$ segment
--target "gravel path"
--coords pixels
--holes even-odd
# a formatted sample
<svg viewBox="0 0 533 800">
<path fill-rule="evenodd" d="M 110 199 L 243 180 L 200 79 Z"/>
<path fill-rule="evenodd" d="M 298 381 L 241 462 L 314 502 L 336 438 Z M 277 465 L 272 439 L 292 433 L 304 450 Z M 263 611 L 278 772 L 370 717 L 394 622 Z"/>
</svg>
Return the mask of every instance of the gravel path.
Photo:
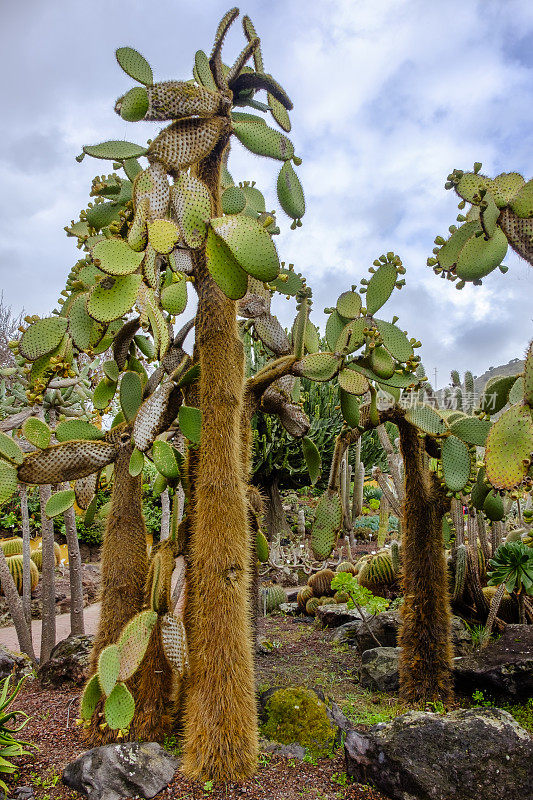
<svg viewBox="0 0 533 800">
<path fill-rule="evenodd" d="M 95 633 L 100 614 L 100 603 L 95 603 L 84 608 L 85 634 L 91 634 Z M 17 635 L 14 626 L 0 628 L 0 644 L 15 652 L 19 651 L 19 647 Z M 70 633 L 70 612 L 56 616 L 56 641 L 58 642 L 68 637 Z M 41 641 L 41 620 L 37 619 L 32 621 L 32 636 L 35 653 L 39 653 Z"/>
</svg>

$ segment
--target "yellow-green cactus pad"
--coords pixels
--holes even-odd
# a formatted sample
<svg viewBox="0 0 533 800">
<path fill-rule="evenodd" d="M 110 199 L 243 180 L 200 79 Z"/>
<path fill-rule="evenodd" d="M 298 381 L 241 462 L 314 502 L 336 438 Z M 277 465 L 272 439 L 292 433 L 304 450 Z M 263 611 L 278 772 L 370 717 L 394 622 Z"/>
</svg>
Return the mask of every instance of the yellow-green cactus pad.
<svg viewBox="0 0 533 800">
<path fill-rule="evenodd" d="M 88 314 L 86 308 L 88 297 L 88 293 L 83 293 L 75 297 L 68 314 L 68 331 L 72 339 L 75 346 L 81 351 L 85 351 L 90 347 L 92 338 L 94 334 L 94 321 Z"/>
<path fill-rule="evenodd" d="M 149 107 L 149 103 L 148 92 L 143 87 L 134 87 L 121 97 L 118 106 L 120 111 L 120 115 L 124 120 L 132 122 L 139 121 L 145 117 Z"/>
<path fill-rule="evenodd" d="M 456 263 L 462 249 L 469 240 L 475 236 L 476 232 L 481 231 L 480 221 L 474 220 L 463 223 L 456 231 L 455 230 L 438 251 L 437 258 L 440 265 L 446 269 L 450 268 Z"/>
<path fill-rule="evenodd" d="M 186 406 L 181 406 L 178 413 L 178 422 L 181 432 L 187 439 L 195 444 L 199 444 L 201 435 L 201 423 L 202 419 L 201 415 L 201 411 L 197 408 Z"/>
<path fill-rule="evenodd" d="M 135 700 L 125 684 L 121 683 L 117 683 L 108 697 L 105 702 L 104 709 L 105 719 L 111 730 L 123 730 L 128 728 L 133 718 L 135 710 Z"/>
<path fill-rule="evenodd" d="M 338 495 L 326 493 L 321 499 L 316 509 L 315 517 L 311 532 L 311 544 L 313 551 L 317 558 L 322 559 L 328 558 L 334 547 L 341 521 L 342 513 L 340 500 Z"/>
<path fill-rule="evenodd" d="M 491 180 L 490 192 L 494 199 L 498 208 L 502 208 L 510 203 L 522 188 L 525 183 L 523 176 L 516 172 L 502 173 Z"/>
<path fill-rule="evenodd" d="M 80 718 L 88 722 L 91 719 L 96 709 L 96 707 L 102 695 L 102 690 L 99 683 L 97 675 L 95 673 L 86 685 L 82 695 L 80 707 Z"/>
<path fill-rule="evenodd" d="M 442 443 L 441 456 L 444 480 L 448 489 L 453 492 L 459 492 L 465 487 L 469 479 L 471 468 L 471 457 L 470 452 L 467 446 L 462 440 L 452 434 Z"/>
<path fill-rule="evenodd" d="M 360 401 L 353 395 L 341 389 L 339 393 L 340 397 L 341 412 L 344 420 L 349 427 L 355 428 L 359 425 L 360 415 L 359 409 L 360 405 Z"/>
<path fill-rule="evenodd" d="M 475 196 L 483 189 L 490 189 L 492 183 L 491 179 L 483 175 L 475 173 L 465 173 L 455 185 L 455 190 L 460 197 L 471 203 L 473 202 Z"/>
<path fill-rule="evenodd" d="M 121 140 L 111 140 L 96 145 L 83 147 L 83 152 L 95 158 L 117 161 L 121 161 L 131 158 L 137 158 L 146 154 L 148 149 L 133 143 Z"/>
<path fill-rule="evenodd" d="M 25 456 L 23 463 L 18 470 L 18 477 L 21 482 L 40 484 L 54 484 L 87 476 L 99 470 L 114 460 L 117 453 L 115 446 L 106 442 L 94 441 L 80 441 L 57 444 L 50 447 L 43 451 L 39 451 Z"/>
<path fill-rule="evenodd" d="M 269 92 L 267 96 L 269 108 L 274 119 L 283 130 L 287 133 L 291 131 L 291 124 L 289 115 L 286 108 Z"/>
<path fill-rule="evenodd" d="M 108 378 L 103 378 L 97 385 L 93 393 L 93 404 L 96 409 L 103 410 L 109 406 L 115 394 L 118 382 L 109 380 Z"/>
<path fill-rule="evenodd" d="M 294 147 L 291 141 L 284 135 L 266 125 L 259 125 L 249 122 L 233 122 L 233 131 L 241 143 L 249 150 L 254 153 L 283 161 L 289 161 L 294 155 Z"/>
<path fill-rule="evenodd" d="M 142 403 L 142 390 L 141 379 L 138 373 L 134 371 L 126 371 L 122 376 L 120 384 L 120 406 L 126 420 L 130 421 L 134 419 Z"/>
<path fill-rule="evenodd" d="M 339 315 L 345 319 L 352 320 L 360 316 L 362 304 L 361 296 L 358 292 L 352 291 L 348 291 L 341 294 L 337 300 L 336 309 Z"/>
<path fill-rule="evenodd" d="M 180 238 L 180 231 L 176 224 L 170 220 L 166 220 L 160 219 L 148 224 L 148 236 L 149 242 L 156 252 L 163 254 L 168 254 L 173 250 Z"/>
<path fill-rule="evenodd" d="M 187 281 L 182 277 L 161 290 L 161 304 L 163 309 L 174 315 L 179 315 L 185 310 L 187 303 Z"/>
<path fill-rule="evenodd" d="M 210 154 L 220 138 L 226 130 L 228 124 L 226 119 L 220 116 L 216 116 L 209 119 L 191 118 L 176 121 L 163 130 L 150 145 L 147 156 L 151 162 L 155 161 L 160 162 L 167 171 L 174 171 L 183 170 Z"/>
<path fill-rule="evenodd" d="M 116 238 L 111 238 L 97 243 L 92 250 L 92 254 L 95 265 L 102 271 L 108 275 L 117 276 L 127 275 L 135 272 L 140 266 L 144 254 L 141 252 L 137 252 L 130 247 L 127 242 L 122 239 Z"/>
<path fill-rule="evenodd" d="M 525 362 L 524 371 L 522 379 L 523 399 L 526 404 L 531 408 L 533 408 L 533 341 L 529 347 Z"/>
<path fill-rule="evenodd" d="M 360 318 L 351 321 L 343 328 L 337 340 L 335 347 L 335 351 L 350 354 L 354 352 L 362 346 L 365 341 L 365 330 L 370 326 L 365 318 Z"/>
<path fill-rule="evenodd" d="M 258 530 L 256 534 L 256 555 L 258 560 L 262 563 L 266 563 L 269 558 L 269 546 L 267 538 L 261 530 Z"/>
<path fill-rule="evenodd" d="M 143 658 L 152 632 L 157 621 L 157 613 L 153 611 L 147 610 L 139 613 L 133 617 L 124 629 L 117 643 L 120 654 L 120 665 L 117 680 L 124 681 L 132 677 L 137 670 Z"/>
<path fill-rule="evenodd" d="M 342 359 L 333 353 L 314 353 L 306 356 L 295 364 L 293 368 L 293 374 L 301 377 L 305 377 L 315 381 L 328 381 L 338 372 Z"/>
<path fill-rule="evenodd" d="M 293 296 L 295 295 L 304 288 L 305 283 L 300 273 L 296 273 L 293 269 L 287 269 L 282 267 L 279 271 L 278 277 L 272 282 L 278 292 L 287 296 Z"/>
<path fill-rule="evenodd" d="M 209 65 L 209 59 L 203 50 L 198 50 L 195 55 L 195 68 L 199 79 L 203 86 L 213 91 L 218 91 Z"/>
<path fill-rule="evenodd" d="M 533 179 L 532 179 L 523 185 L 510 204 L 512 210 L 518 217 L 525 218 L 529 218 L 533 216 Z"/>
<path fill-rule="evenodd" d="M 496 376 L 488 380 L 486 384 L 482 395 L 480 399 L 480 406 L 482 410 L 489 414 L 494 414 L 499 412 L 507 405 L 510 391 L 518 376 Z"/>
<path fill-rule="evenodd" d="M 312 485 L 314 485 L 318 479 L 320 475 L 322 463 L 320 454 L 318 449 L 312 440 L 308 437 L 302 437 L 302 450 Z"/>
<path fill-rule="evenodd" d="M 223 213 L 226 214 L 238 214 L 242 212 L 246 205 L 246 197 L 242 189 L 236 186 L 229 186 L 222 194 L 221 200 Z"/>
<path fill-rule="evenodd" d="M 75 481 L 74 488 L 76 502 L 80 509 L 87 510 L 96 494 L 98 488 L 100 473 L 96 472 L 83 478 L 80 478 Z"/>
<path fill-rule="evenodd" d="M 435 409 L 428 405 L 422 404 L 408 409 L 405 416 L 406 420 L 423 432 L 432 435 L 441 435 L 445 433 L 447 429 L 446 423 L 443 418 Z"/>
<path fill-rule="evenodd" d="M 483 506 L 483 510 L 488 519 L 493 522 L 501 521 L 504 518 L 505 514 L 502 498 L 496 491 L 490 491 L 486 497 Z"/>
<path fill-rule="evenodd" d="M 104 648 L 101 652 L 98 659 L 97 670 L 100 685 L 104 693 L 109 696 L 116 684 L 120 667 L 120 650 L 116 644 L 111 644 Z"/>
<path fill-rule="evenodd" d="M 43 449 L 49 446 L 51 438 L 51 431 L 48 425 L 43 421 L 35 417 L 29 417 L 24 423 L 22 427 L 22 432 L 25 438 L 32 444 L 40 449 Z"/>
<path fill-rule="evenodd" d="M 67 329 L 68 323 L 67 319 L 57 316 L 40 319 L 30 325 L 22 335 L 19 344 L 19 351 L 21 355 L 31 361 L 35 361 L 40 357 L 46 355 L 59 346 Z"/>
<path fill-rule="evenodd" d="M 376 346 L 371 350 L 369 360 L 370 366 L 373 372 L 381 379 L 386 379 L 390 378 L 394 375 L 396 366 L 395 362 L 385 347 L 381 346 Z"/>
<path fill-rule="evenodd" d="M 9 461 L 16 465 L 22 464 L 23 460 L 23 452 L 15 441 L 14 439 L 2 432 L 0 432 L 0 457 Z"/>
<path fill-rule="evenodd" d="M 492 426 L 487 436 L 485 453 L 486 475 L 489 482 L 497 489 L 513 489 L 521 484 L 528 472 L 533 451 L 533 420 L 530 408 L 526 406 L 516 405 L 504 412 Z"/>
<path fill-rule="evenodd" d="M 305 199 L 303 189 L 298 177 L 291 164 L 290 161 L 286 161 L 279 173 L 277 183 L 277 195 L 282 208 L 288 216 L 295 220 L 299 220 L 305 213 Z"/>
<path fill-rule="evenodd" d="M 461 250 L 456 263 L 455 273 L 460 279 L 469 281 L 481 279 L 501 264 L 506 254 L 508 246 L 507 238 L 500 228 L 496 228 L 492 237 L 487 240 L 482 236 L 470 238 Z"/>
<path fill-rule="evenodd" d="M 139 449 L 135 448 L 132 453 L 130 458 L 129 465 L 128 469 L 131 476 L 134 477 L 140 475 L 143 470 L 144 466 L 144 455 Z"/>
<path fill-rule="evenodd" d="M 318 352 L 320 348 L 320 333 L 317 327 L 308 320 L 305 327 L 304 338 L 305 351 L 310 354 Z"/>
<path fill-rule="evenodd" d="M 334 352 L 337 348 L 337 342 L 342 332 L 348 323 L 347 319 L 340 316 L 336 309 L 330 314 L 326 323 L 326 341 L 331 351 Z"/>
<path fill-rule="evenodd" d="M 380 334 L 384 346 L 397 361 L 404 362 L 408 361 L 413 355 L 413 347 L 406 333 L 398 328 L 395 324 L 386 321 L 375 319 L 374 323 Z"/>
<path fill-rule="evenodd" d="M 172 190 L 172 201 L 178 224 L 186 244 L 193 249 L 201 247 L 205 240 L 207 233 L 207 223 L 211 216 L 212 212 L 210 195 L 206 185 L 196 177 L 183 172 L 176 183 Z"/>
<path fill-rule="evenodd" d="M 138 273 L 119 277 L 109 276 L 101 280 L 91 291 L 87 304 L 88 314 L 94 319 L 101 322 L 108 322 L 118 319 L 130 311 L 135 302 L 142 277 Z"/>
<path fill-rule="evenodd" d="M 14 494 L 18 487 L 17 469 L 12 465 L 0 459 L 0 506 L 9 500 Z"/>
<path fill-rule="evenodd" d="M 46 517 L 52 518 L 64 512 L 73 506 L 75 499 L 75 494 L 73 489 L 69 489 L 67 490 L 59 491 L 52 495 L 47 502 L 45 508 Z"/>
<path fill-rule="evenodd" d="M 116 55 L 117 61 L 126 74 L 140 83 L 150 86 L 153 82 L 153 75 L 151 67 L 144 57 L 140 53 L 134 49 L 129 47 L 121 47 L 116 50 Z"/>
<path fill-rule="evenodd" d="M 367 377 L 352 368 L 347 368 L 340 371 L 338 375 L 338 382 L 341 389 L 351 395 L 360 396 L 364 395 L 369 389 L 369 383 Z"/>
<path fill-rule="evenodd" d="M 277 251 L 270 235 L 260 223 L 248 217 L 239 215 L 234 215 L 211 219 L 210 225 L 212 229 L 219 238 L 223 240 L 242 269 L 250 275 L 260 281 L 272 281 L 278 276 L 280 266 Z"/>
<path fill-rule="evenodd" d="M 471 417 L 465 416 L 453 422 L 449 421 L 450 428 L 453 434 L 458 437 L 467 444 L 484 447 L 489 430 L 491 426 L 491 422 L 487 420 L 481 420 L 476 417 Z"/>
<path fill-rule="evenodd" d="M 388 262 L 379 266 L 370 279 L 367 287 L 365 304 L 368 314 L 372 315 L 382 307 L 388 300 L 395 286 L 398 276 L 397 268 L 395 264 Z"/>
<path fill-rule="evenodd" d="M 234 300 L 242 298 L 246 293 L 248 285 L 248 275 L 241 267 L 226 244 L 212 229 L 208 228 L 206 244 L 206 256 L 208 269 L 214 280 L 227 297 Z"/>
<path fill-rule="evenodd" d="M 167 442 L 158 440 L 153 443 L 152 453 L 154 464 L 160 473 L 169 480 L 173 480 L 179 478 L 179 467 L 172 446 Z"/>
</svg>

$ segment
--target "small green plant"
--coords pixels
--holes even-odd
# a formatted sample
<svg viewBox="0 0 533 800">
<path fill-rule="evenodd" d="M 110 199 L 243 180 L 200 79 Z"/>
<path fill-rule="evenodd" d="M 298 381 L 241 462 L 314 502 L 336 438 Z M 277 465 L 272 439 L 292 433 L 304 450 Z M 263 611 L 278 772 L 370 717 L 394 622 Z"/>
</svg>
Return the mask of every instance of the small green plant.
<svg viewBox="0 0 533 800">
<path fill-rule="evenodd" d="M 428 702 L 426 705 L 428 709 L 434 713 L 440 714 L 444 714 L 446 710 L 443 703 L 439 699 L 439 701 Z"/>
<path fill-rule="evenodd" d="M 485 628 L 483 625 L 475 624 L 471 624 L 464 622 L 471 637 L 473 648 L 479 648 L 483 641 Z"/>
<path fill-rule="evenodd" d="M 9 690 L 10 676 L 7 676 L 0 684 L 0 775 L 14 775 L 18 774 L 18 768 L 9 759 L 30 753 L 24 748 L 31 745 L 27 742 L 18 739 L 14 734 L 18 733 L 27 723 L 30 718 L 22 711 L 9 711 L 10 707 L 22 688 L 25 678 L 21 679 L 10 695 Z M 7 794 L 8 786 L 0 776 L 0 788 Z M 14 726 L 17 716 L 22 717 L 23 721 L 18 726 Z"/>
<path fill-rule="evenodd" d="M 344 787 L 348 786 L 350 781 L 345 771 L 340 773 L 334 772 L 331 777 L 331 782 Z"/>
<path fill-rule="evenodd" d="M 32 786 L 36 788 L 47 789 L 54 788 L 60 780 L 60 776 L 58 773 L 52 772 L 43 775 L 33 772 L 30 775 L 30 777 Z"/>
<path fill-rule="evenodd" d="M 359 585 L 356 577 L 348 573 L 338 573 L 331 583 L 331 588 L 341 592 L 345 592 L 349 597 L 348 604 L 348 608 L 356 608 L 364 618 L 363 609 L 373 615 L 379 614 L 387 609 L 389 605 L 389 601 L 384 598 L 376 596 L 367 588 Z"/>
<path fill-rule="evenodd" d="M 472 698 L 473 704 L 477 706 L 487 707 L 491 707 L 492 705 L 491 701 L 487 700 L 484 695 L 483 691 L 479 690 L 473 691 Z"/>
<path fill-rule="evenodd" d="M 203 791 L 208 794 L 212 793 L 214 788 L 214 781 L 212 780 L 207 780 L 203 785 Z"/>
</svg>

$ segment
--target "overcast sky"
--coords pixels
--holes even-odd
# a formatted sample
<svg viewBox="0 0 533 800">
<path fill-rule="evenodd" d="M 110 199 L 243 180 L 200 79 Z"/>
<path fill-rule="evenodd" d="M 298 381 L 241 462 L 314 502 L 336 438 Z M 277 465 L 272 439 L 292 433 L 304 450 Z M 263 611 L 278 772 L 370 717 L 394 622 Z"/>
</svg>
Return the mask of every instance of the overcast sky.
<svg viewBox="0 0 533 800">
<path fill-rule="evenodd" d="M 282 258 L 307 275 L 314 292 L 314 322 L 325 327 L 324 307 L 335 303 L 337 295 L 364 277 L 375 256 L 393 249 L 407 266 L 406 287 L 384 307 L 384 318 L 400 315 L 400 324 L 425 344 L 420 352 L 430 378 L 438 368 L 438 386 L 447 383 L 451 367 L 480 374 L 489 366 L 522 356 L 533 330 L 533 269 L 513 255 L 507 256 L 508 274 L 493 273 L 478 287 L 467 286 L 461 293 L 425 266 L 437 233 L 445 236 L 457 213 L 457 198 L 442 187 L 452 168 L 471 169 L 474 161 L 483 161 L 483 172 L 520 171 L 528 179 L 532 176 L 533 86 L 533 3 L 529 0 L 275 0 L 251 0 L 240 10 L 250 15 L 261 38 L 266 68 L 281 82 L 294 102 L 292 138 L 303 163 L 298 169 L 306 193 L 307 209 L 302 228 L 293 233 L 282 211 L 278 218 L 283 233 L 275 240 Z M 1 0 L 0 57 L 2 68 L 0 179 L 0 274 L 6 302 L 29 313 L 49 314 L 79 253 L 62 228 L 86 206 L 92 176 L 109 170 L 108 162 L 74 159 L 84 145 L 118 137 L 142 143 L 158 131 L 156 123 L 125 123 L 112 112 L 115 99 L 134 84 L 117 66 L 113 50 L 126 44 L 139 49 L 151 63 L 156 80 L 190 78 L 195 50 L 211 48 L 214 29 L 229 4 L 215 0 L 193 3 L 180 0 Z M 248 154 L 236 141 L 229 166 L 236 180 L 256 180 L 267 196 L 267 207 L 276 208 L 275 183 L 280 163 Z M 242 30 L 236 23 L 225 48 L 225 60 L 230 62 L 243 43 Z M 280 318 L 287 325 L 293 315 L 293 303 L 280 300 Z"/>
</svg>

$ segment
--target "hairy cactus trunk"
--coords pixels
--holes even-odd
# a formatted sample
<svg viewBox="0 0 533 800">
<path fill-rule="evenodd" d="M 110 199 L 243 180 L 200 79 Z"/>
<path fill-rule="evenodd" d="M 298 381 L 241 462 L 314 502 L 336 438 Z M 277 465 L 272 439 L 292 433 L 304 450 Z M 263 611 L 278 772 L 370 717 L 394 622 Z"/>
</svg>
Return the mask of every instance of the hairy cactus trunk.
<svg viewBox="0 0 533 800">
<path fill-rule="evenodd" d="M 405 468 L 405 490 L 403 532 L 403 566 L 404 604 L 402 608 L 402 624 L 399 643 L 402 648 L 400 660 L 400 693 L 403 700 L 408 703 L 440 700 L 446 703 L 452 699 L 452 665 L 451 620 L 448 594 L 446 564 L 442 536 L 440 503 L 432 494 L 428 471 L 425 467 L 423 446 L 415 428 L 401 418 L 398 422 L 401 447 Z"/>
<path fill-rule="evenodd" d="M 101 598 L 102 602 L 100 620 L 91 655 L 91 674 L 96 671 L 98 657 L 103 648 L 117 640 L 125 624 L 143 608 L 144 588 L 148 568 L 146 540 L 146 529 L 142 513 L 141 476 L 133 477 L 129 474 L 129 461 L 134 446 L 129 442 L 120 449 L 114 468 L 114 478 L 110 512 L 108 516 L 102 554 Z"/>
<path fill-rule="evenodd" d="M 243 346 L 237 335 L 235 303 L 223 294 L 210 276 L 205 261 L 205 250 L 200 250 L 196 257 L 198 304 L 196 320 L 196 344 L 200 362 L 200 407 L 202 414 L 202 433 L 194 491 L 192 530 L 189 553 L 191 578 L 188 590 L 194 613 L 187 614 L 190 668 L 185 704 L 184 771 L 192 777 L 224 781 L 241 780 L 251 775 L 256 768 L 258 743 L 253 673 L 252 641 L 249 601 L 250 579 L 250 550 L 240 436 L 244 378 Z M 198 175 L 210 189 L 215 215 L 220 214 L 219 181 L 221 158 L 225 142 L 221 142 L 209 157 L 199 164 Z"/>
</svg>

